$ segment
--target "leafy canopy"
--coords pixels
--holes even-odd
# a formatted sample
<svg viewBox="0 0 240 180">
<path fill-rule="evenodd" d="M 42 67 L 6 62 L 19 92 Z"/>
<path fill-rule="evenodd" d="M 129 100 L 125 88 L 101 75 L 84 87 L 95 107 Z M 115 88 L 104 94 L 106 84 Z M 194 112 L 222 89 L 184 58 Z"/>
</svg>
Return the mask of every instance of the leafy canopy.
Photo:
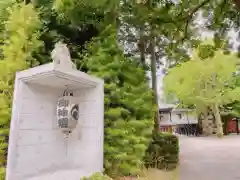
<svg viewBox="0 0 240 180">
<path fill-rule="evenodd" d="M 191 60 L 173 68 L 169 70 L 169 72 L 164 80 L 165 90 L 166 94 L 173 94 L 180 100 L 185 104 L 192 105 L 190 104 L 201 105 L 210 105 L 214 103 L 221 104 L 225 104 L 231 102 L 240 97 L 240 89 L 233 86 L 235 78 L 233 74 L 237 71 L 237 57 L 233 54 L 225 54 L 220 50 L 215 51 L 214 54 L 209 54 L 209 49 L 201 49 L 202 46 L 200 46 L 196 49 L 195 49 Z M 204 55 L 208 54 L 208 56 Z"/>
</svg>

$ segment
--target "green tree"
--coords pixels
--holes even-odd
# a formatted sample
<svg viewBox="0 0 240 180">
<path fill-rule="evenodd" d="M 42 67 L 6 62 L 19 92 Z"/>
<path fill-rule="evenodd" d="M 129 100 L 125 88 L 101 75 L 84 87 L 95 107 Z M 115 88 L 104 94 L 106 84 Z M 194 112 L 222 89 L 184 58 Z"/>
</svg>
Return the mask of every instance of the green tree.
<svg viewBox="0 0 240 180">
<path fill-rule="evenodd" d="M 12 6 L 14 4 L 14 0 L 7 0 L 5 1 L 1 1 L 0 4 L 0 32 L 3 32 L 4 30 L 4 23 L 7 19 L 9 15 L 8 8 Z M 3 33 L 1 33 L 0 38 L 1 44 L 2 42 L 2 41 L 4 37 L 3 38 Z"/>
<path fill-rule="evenodd" d="M 145 74 L 144 69 L 135 62 L 130 59 L 125 57 L 118 45 L 116 41 L 116 31 L 110 27 L 101 34 L 102 35 L 92 41 L 89 46 L 87 55 L 84 59 L 89 70 L 88 72 L 104 79 L 105 83 L 105 134 L 105 142 L 104 151 L 105 163 L 104 163 L 106 172 L 112 176 L 115 172 L 118 175 L 136 175 L 141 170 L 142 162 L 144 155 L 152 136 L 154 107 L 152 103 L 152 93 L 148 86 L 147 80 Z"/>
<path fill-rule="evenodd" d="M 81 55 L 84 50 L 85 52 L 85 43 L 91 40 L 91 38 L 97 36 L 99 32 L 98 26 L 103 18 L 103 12 L 98 12 L 98 8 L 84 8 L 80 9 L 76 8 L 71 11 L 66 11 L 64 4 L 67 5 L 63 0 L 63 5 L 61 5 L 61 2 L 57 0 L 56 1 L 38 0 L 34 0 L 33 4 L 36 10 L 40 12 L 40 18 L 43 23 L 43 28 L 42 26 L 40 40 L 44 42 L 44 46 L 40 50 L 40 52 L 33 54 L 40 64 L 44 64 L 52 61 L 50 54 L 54 46 L 57 41 L 62 41 L 67 44 L 70 50 L 72 59 L 79 69 L 81 65 L 82 69 L 80 70 L 86 71 L 85 66 L 81 64 Z M 75 23 L 72 16 L 67 16 L 70 12 L 80 21 Z M 79 12 L 75 12 L 75 10 L 80 10 Z M 60 5 L 56 4 L 60 3 Z"/>
<path fill-rule="evenodd" d="M 236 117 L 238 117 L 239 119 L 240 115 L 240 103 L 239 99 L 238 99 L 234 101 L 229 103 L 229 104 L 224 105 L 221 109 L 221 114 L 224 116 L 230 116 L 228 115 Z M 239 88 L 240 86 L 240 77 L 238 73 L 235 74 L 235 79 L 234 88 Z"/>
<path fill-rule="evenodd" d="M 185 104 L 189 105 L 193 104 L 201 111 L 205 108 L 209 107 L 213 111 L 217 128 L 217 132 L 220 136 L 223 135 L 222 124 L 220 113 L 219 106 L 232 102 L 238 99 L 240 94 L 240 89 L 234 86 L 234 78 L 233 73 L 237 71 L 237 59 L 235 55 L 231 54 L 224 54 L 221 50 L 217 50 L 213 55 L 207 56 L 203 58 L 205 54 L 203 50 L 202 51 L 200 47 L 196 49 L 191 60 L 169 70 L 168 75 L 164 78 L 165 88 L 166 92 L 174 95 Z"/>
<path fill-rule="evenodd" d="M 37 13 L 32 5 L 26 5 L 23 3 L 17 3 L 8 8 L 6 13 L 10 14 L 9 15 L 4 23 L 4 28 L 2 40 L 2 43 L 0 47 L 1 51 L 0 72 L 0 122 L 1 126 L 0 133 L 1 136 L 0 141 L 0 166 L 3 168 L 6 164 L 6 154 L 8 142 L 8 137 L 10 122 L 11 106 L 13 98 L 13 89 L 15 74 L 16 72 L 27 68 L 32 67 L 38 64 L 36 60 L 32 57 L 32 53 L 37 51 L 42 44 L 42 42 L 38 40 L 39 36 L 39 31 L 38 31 L 41 27 L 41 22 Z M 1 169 L 1 178 L 4 178 L 4 171 L 5 170 Z"/>
<path fill-rule="evenodd" d="M 151 83 L 154 97 L 153 104 L 158 107 L 157 84 L 157 78 L 156 73 L 158 65 L 161 63 L 161 57 L 166 56 L 169 58 L 174 56 L 174 53 L 169 51 L 167 47 L 171 47 L 171 50 L 174 51 L 174 48 L 179 50 L 179 43 L 172 43 L 171 38 L 173 37 L 178 40 L 182 34 L 180 30 L 183 24 L 174 23 L 173 18 L 177 16 L 173 13 L 175 8 L 173 3 L 168 1 L 156 1 L 148 0 L 146 1 L 135 1 L 130 3 L 127 1 L 123 1 L 123 5 L 121 7 L 121 13 L 120 30 L 123 30 L 120 34 L 120 39 L 124 42 L 130 43 L 137 44 L 136 48 L 128 49 L 128 54 L 135 57 L 139 54 L 138 62 L 142 64 L 146 70 L 151 70 Z M 159 112 L 157 109 L 156 114 L 155 123 L 156 131 L 160 130 L 159 129 Z M 182 59 L 182 56 L 178 56 L 178 59 Z"/>
</svg>

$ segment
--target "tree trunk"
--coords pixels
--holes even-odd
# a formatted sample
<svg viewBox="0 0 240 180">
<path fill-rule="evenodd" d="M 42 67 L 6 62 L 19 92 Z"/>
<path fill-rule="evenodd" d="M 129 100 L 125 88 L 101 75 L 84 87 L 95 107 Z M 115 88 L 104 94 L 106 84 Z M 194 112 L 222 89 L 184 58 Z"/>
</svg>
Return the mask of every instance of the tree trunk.
<svg viewBox="0 0 240 180">
<path fill-rule="evenodd" d="M 159 109 L 158 99 L 157 90 L 157 80 L 156 69 L 157 71 L 156 64 L 156 59 L 155 50 L 156 44 L 155 46 L 156 41 L 155 43 L 155 38 L 153 34 L 151 34 L 150 41 L 151 47 L 150 45 L 151 51 L 151 69 L 152 83 L 152 87 L 154 98 L 154 102 L 153 102 L 154 104 L 157 108 L 155 120 L 155 130 L 158 131 L 159 131 L 159 120 L 160 122 Z"/>
<path fill-rule="evenodd" d="M 139 44 L 140 56 L 141 64 L 143 65 L 144 69 L 146 68 L 145 53 L 145 46 L 144 33 L 143 28 L 140 28 L 140 35 Z"/>
<path fill-rule="evenodd" d="M 233 1 L 237 7 L 239 10 L 240 8 L 240 0 L 233 0 Z"/>
<path fill-rule="evenodd" d="M 160 119 L 159 110 L 158 98 L 157 87 L 157 76 L 156 72 L 157 70 L 156 61 L 157 63 L 155 51 L 156 45 L 156 40 L 155 36 L 154 31 L 153 31 L 155 27 L 154 26 L 150 24 L 150 45 L 151 63 L 151 71 L 152 83 L 153 97 L 154 95 L 153 103 L 157 109 L 156 112 L 155 118 L 155 122 L 154 127 L 155 127 L 155 131 L 158 132 L 160 128 L 159 123 Z M 150 9 L 153 8 L 153 0 L 147 0 L 146 3 L 146 4 Z"/>
<path fill-rule="evenodd" d="M 217 103 L 215 103 L 212 107 L 212 108 L 214 115 L 215 119 L 215 123 L 217 130 L 217 135 L 220 137 L 224 136 L 223 135 L 223 126 L 221 118 L 220 113 L 219 107 Z"/>
<path fill-rule="evenodd" d="M 206 110 L 202 112 L 201 119 L 202 123 L 201 121 L 202 127 L 202 131 L 204 135 L 208 136 L 213 134 L 212 123 L 211 125 L 211 120 L 209 119 L 208 112 L 207 110 Z"/>
</svg>

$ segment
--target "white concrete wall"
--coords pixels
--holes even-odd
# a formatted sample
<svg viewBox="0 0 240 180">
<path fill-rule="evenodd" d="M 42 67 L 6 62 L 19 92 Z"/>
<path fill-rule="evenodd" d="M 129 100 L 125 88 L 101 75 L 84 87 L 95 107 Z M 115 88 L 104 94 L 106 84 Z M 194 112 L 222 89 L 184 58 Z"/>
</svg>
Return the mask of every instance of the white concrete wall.
<svg viewBox="0 0 240 180">
<path fill-rule="evenodd" d="M 162 116 L 161 120 L 160 121 L 160 125 L 167 125 L 171 124 L 170 115 L 169 113 L 164 113 L 159 115 Z"/>
<path fill-rule="evenodd" d="M 193 124 L 197 123 L 197 119 L 196 116 L 190 113 L 184 112 L 185 113 L 179 112 L 172 112 L 172 120 L 173 124 Z M 181 114 L 182 117 L 180 118 L 178 114 Z"/>
<path fill-rule="evenodd" d="M 160 122 L 161 125 L 168 125 L 185 124 L 195 124 L 197 123 L 197 119 L 195 115 L 191 113 L 188 113 L 188 116 L 186 112 L 177 112 L 173 111 L 172 113 L 171 111 L 171 121 L 170 118 L 170 114 L 168 113 L 160 114 L 164 117 L 163 118 Z M 181 114 L 182 115 L 181 119 L 178 114 Z"/>
<path fill-rule="evenodd" d="M 103 101 L 104 95 L 103 86 L 98 86 L 97 88 L 86 89 L 73 93 L 79 96 L 79 104 L 80 102 L 79 111 L 80 109 L 79 115 L 79 119 L 80 119 L 78 127 L 78 133 L 73 134 L 73 137 L 69 139 L 69 161 L 75 164 L 75 166 L 79 166 L 83 169 L 88 172 L 94 172 L 103 170 L 103 155 L 104 123 L 103 118 L 104 114 L 104 110 Z M 77 139 L 80 143 L 75 143 Z"/>
<path fill-rule="evenodd" d="M 64 140 L 62 132 L 57 128 L 56 111 L 56 104 L 57 100 L 62 94 L 64 90 L 60 90 L 37 86 L 29 86 L 17 79 L 15 88 L 12 120 L 11 125 L 8 161 L 7 170 L 7 180 L 16 180 L 37 179 L 39 176 L 41 180 L 65 180 L 63 179 L 79 180 L 81 176 L 90 174 L 97 171 L 102 171 L 103 167 L 103 101 L 104 95 L 103 88 L 103 84 L 100 84 L 95 88 L 80 90 L 74 94 L 78 96 L 80 105 L 80 119 L 77 127 L 67 141 Z"/>
</svg>

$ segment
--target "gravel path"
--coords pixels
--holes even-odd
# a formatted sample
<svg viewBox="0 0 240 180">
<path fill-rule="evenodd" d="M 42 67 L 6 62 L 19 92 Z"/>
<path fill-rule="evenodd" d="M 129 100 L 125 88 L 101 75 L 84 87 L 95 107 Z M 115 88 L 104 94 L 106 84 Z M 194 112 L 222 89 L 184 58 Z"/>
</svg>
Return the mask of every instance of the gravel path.
<svg viewBox="0 0 240 180">
<path fill-rule="evenodd" d="M 240 135 L 230 135 L 232 136 L 227 136 L 221 139 L 214 137 L 190 137 L 180 136 L 180 156 L 181 160 L 180 165 L 180 180 L 240 180 Z"/>
</svg>

